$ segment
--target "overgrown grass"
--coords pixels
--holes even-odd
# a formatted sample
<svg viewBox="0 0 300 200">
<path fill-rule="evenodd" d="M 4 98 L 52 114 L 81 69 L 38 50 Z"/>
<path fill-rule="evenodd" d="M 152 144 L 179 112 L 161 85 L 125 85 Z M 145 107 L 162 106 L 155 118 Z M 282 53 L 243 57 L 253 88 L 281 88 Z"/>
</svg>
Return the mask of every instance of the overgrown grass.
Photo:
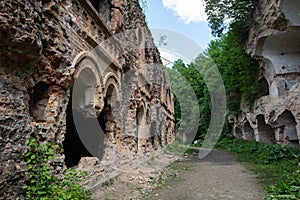
<svg viewBox="0 0 300 200">
<path fill-rule="evenodd" d="M 101 185 L 101 187 L 108 187 L 114 184 L 115 182 L 115 178 L 111 178 L 111 179 L 104 181 Z"/>
<path fill-rule="evenodd" d="M 299 162 L 300 154 L 299 149 L 293 148 L 288 146 L 282 147 L 280 145 L 259 143 L 260 142 L 249 141 L 234 139 L 223 139 L 219 141 L 216 147 L 231 153 L 238 155 L 242 162 L 246 163 L 250 170 L 258 174 L 259 181 L 266 189 L 269 193 L 266 199 L 270 200 L 289 199 L 300 199 L 300 172 L 296 173 L 297 171 L 297 166 Z"/>
</svg>

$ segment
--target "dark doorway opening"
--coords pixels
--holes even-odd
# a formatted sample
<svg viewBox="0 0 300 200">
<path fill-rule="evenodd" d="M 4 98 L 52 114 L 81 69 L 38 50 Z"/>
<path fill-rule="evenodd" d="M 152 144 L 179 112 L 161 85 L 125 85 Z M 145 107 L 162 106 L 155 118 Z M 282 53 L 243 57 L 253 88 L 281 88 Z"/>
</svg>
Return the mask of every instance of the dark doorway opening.
<svg viewBox="0 0 300 200">
<path fill-rule="evenodd" d="M 64 151 L 65 157 L 65 163 L 68 168 L 71 167 L 78 165 L 79 162 L 82 157 L 93 157 L 90 153 L 86 148 L 82 142 L 79 136 L 74 122 L 72 106 L 72 94 L 71 96 L 67 107 L 66 116 L 66 130 L 65 139 L 63 142 Z"/>
<path fill-rule="evenodd" d="M 276 143 L 275 134 L 274 130 L 270 125 L 266 124 L 264 115 L 261 115 L 261 114 L 257 116 L 258 125 L 258 129 L 259 141 L 263 142 L 264 143 Z"/>
<path fill-rule="evenodd" d="M 269 84 L 265 77 L 262 77 L 259 81 L 260 89 L 259 94 L 260 92 L 260 96 L 265 96 L 269 95 Z"/>
</svg>

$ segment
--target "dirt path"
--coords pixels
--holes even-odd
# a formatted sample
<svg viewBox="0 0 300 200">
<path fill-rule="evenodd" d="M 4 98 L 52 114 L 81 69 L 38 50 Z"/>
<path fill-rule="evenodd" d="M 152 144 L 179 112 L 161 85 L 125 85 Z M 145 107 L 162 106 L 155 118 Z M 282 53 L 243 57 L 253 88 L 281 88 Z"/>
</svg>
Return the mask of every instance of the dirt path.
<svg viewBox="0 0 300 200">
<path fill-rule="evenodd" d="M 153 191 L 146 199 L 159 199 L 163 200 L 167 199 L 182 200 L 229 200 L 233 199 L 238 200 L 255 200 L 262 199 L 264 192 L 258 184 L 255 175 L 244 168 L 237 160 L 237 158 L 224 152 L 220 151 L 214 150 L 204 159 L 200 160 L 196 157 L 187 159 L 181 162 L 177 162 L 169 167 L 178 173 L 178 178 L 171 180 L 165 188 Z"/>
<path fill-rule="evenodd" d="M 236 157 L 221 151 L 213 150 L 206 158 L 201 160 L 196 157 L 191 157 L 177 161 L 168 167 L 169 177 L 167 181 L 160 189 L 156 189 L 144 195 L 135 193 L 136 197 L 128 195 L 133 193 L 135 186 L 125 187 L 124 183 L 120 183 L 112 186 L 114 189 L 110 195 L 110 198 L 100 198 L 99 195 L 97 199 L 135 199 L 158 200 L 232 200 L 257 200 L 262 199 L 265 194 L 263 190 L 258 183 L 255 174 L 251 173 L 242 165 L 238 162 Z M 108 187 L 106 191 L 110 191 Z M 115 194 L 123 194 L 120 196 Z"/>
</svg>

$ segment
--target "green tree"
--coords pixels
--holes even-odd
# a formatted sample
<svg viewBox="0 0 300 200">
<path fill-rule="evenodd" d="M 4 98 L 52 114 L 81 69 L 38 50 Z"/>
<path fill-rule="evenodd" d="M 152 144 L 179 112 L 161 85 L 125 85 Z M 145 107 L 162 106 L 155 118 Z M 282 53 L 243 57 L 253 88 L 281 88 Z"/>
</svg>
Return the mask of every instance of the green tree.
<svg viewBox="0 0 300 200">
<path fill-rule="evenodd" d="M 246 105 L 251 106 L 256 99 L 260 96 L 260 91 L 258 83 L 258 78 L 259 68 L 257 62 L 245 53 L 244 46 L 240 42 L 235 32 L 230 31 L 226 34 L 224 34 L 221 38 L 211 42 L 209 46 L 208 53 L 217 66 L 222 76 L 225 86 L 227 94 L 228 100 L 228 109 L 232 112 L 238 112 L 242 99 Z"/>
<path fill-rule="evenodd" d="M 196 97 L 196 105 L 193 103 L 187 105 L 189 106 L 193 105 L 198 107 L 191 110 L 196 110 L 196 109 L 200 111 L 199 122 L 195 122 L 199 124 L 196 139 L 203 139 L 207 131 L 209 125 L 210 119 L 210 115 L 211 104 L 208 89 L 204 80 L 202 76 L 201 71 L 205 68 L 204 65 L 210 60 L 208 56 L 200 54 L 195 61 L 187 65 L 180 59 L 174 62 L 172 69 L 167 68 L 168 74 L 170 78 L 175 80 L 177 84 L 172 84 L 173 87 L 177 87 L 181 91 L 187 91 L 191 87 Z M 195 123 L 194 119 L 187 119 L 181 120 L 181 116 L 188 117 L 192 116 L 187 113 L 181 113 L 186 111 L 180 108 L 186 105 L 180 105 L 177 96 L 175 99 L 175 116 L 177 128 L 180 126 L 186 127 L 188 133 L 192 123 Z M 191 97 L 186 96 L 185 95 L 185 100 Z M 187 124 L 182 124 L 184 120 Z M 188 99 L 191 101 L 193 99 Z"/>
<path fill-rule="evenodd" d="M 212 30 L 212 34 L 215 36 L 221 37 L 224 32 L 225 31 L 232 28 L 237 30 L 243 33 L 248 32 L 253 12 L 258 0 L 203 0 L 206 4 L 206 8 L 205 10 L 208 16 L 209 25 Z M 242 34 L 240 35 L 245 37 Z"/>
</svg>

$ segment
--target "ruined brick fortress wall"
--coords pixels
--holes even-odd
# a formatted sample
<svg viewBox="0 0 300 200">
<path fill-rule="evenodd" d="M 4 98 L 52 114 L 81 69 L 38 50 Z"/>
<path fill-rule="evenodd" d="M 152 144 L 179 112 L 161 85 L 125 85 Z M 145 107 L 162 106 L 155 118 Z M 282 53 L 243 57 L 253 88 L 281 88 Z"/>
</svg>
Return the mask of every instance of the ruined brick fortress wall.
<svg viewBox="0 0 300 200">
<path fill-rule="evenodd" d="M 237 119 L 230 119 L 234 126 L 234 133 L 237 137 L 246 139 L 292 146 L 299 147 L 300 129 L 300 34 L 300 18 L 298 14 L 300 13 L 300 1 L 288 0 L 259 0 L 254 15 L 254 22 L 251 30 L 247 49 L 248 53 L 258 60 L 260 64 L 260 84 L 266 91 L 265 95 L 256 101 L 251 111 L 243 107 L 243 115 Z"/>
<path fill-rule="evenodd" d="M 95 147 L 115 146 L 121 151 L 126 151 L 139 154 L 154 151 L 163 147 L 174 139 L 174 114 L 173 95 L 165 74 L 155 63 L 161 63 L 159 52 L 154 46 L 151 34 L 146 24 L 144 15 L 136 0 L 6 0 L 0 2 L 0 159 L 0 199 L 15 199 L 24 192 L 21 188 L 28 177 L 27 169 L 24 156 L 27 150 L 26 144 L 32 135 L 40 141 L 49 141 L 58 146 L 57 151 L 59 156 L 54 160 L 53 168 L 57 173 L 61 173 L 66 165 L 70 167 L 77 165 L 81 157 L 92 156 L 80 142 L 72 113 L 73 107 L 79 113 L 83 122 L 89 123 L 89 119 L 96 118 L 104 131 L 104 140 L 101 135 L 93 135 Z M 78 83 L 82 90 L 82 94 L 73 94 L 72 89 L 79 76 L 85 77 Z M 133 34 L 126 33 L 114 39 L 109 38 L 130 29 L 134 29 Z M 88 54 L 100 44 L 100 49 Z M 141 32 L 135 28 L 143 28 Z"/>
</svg>

